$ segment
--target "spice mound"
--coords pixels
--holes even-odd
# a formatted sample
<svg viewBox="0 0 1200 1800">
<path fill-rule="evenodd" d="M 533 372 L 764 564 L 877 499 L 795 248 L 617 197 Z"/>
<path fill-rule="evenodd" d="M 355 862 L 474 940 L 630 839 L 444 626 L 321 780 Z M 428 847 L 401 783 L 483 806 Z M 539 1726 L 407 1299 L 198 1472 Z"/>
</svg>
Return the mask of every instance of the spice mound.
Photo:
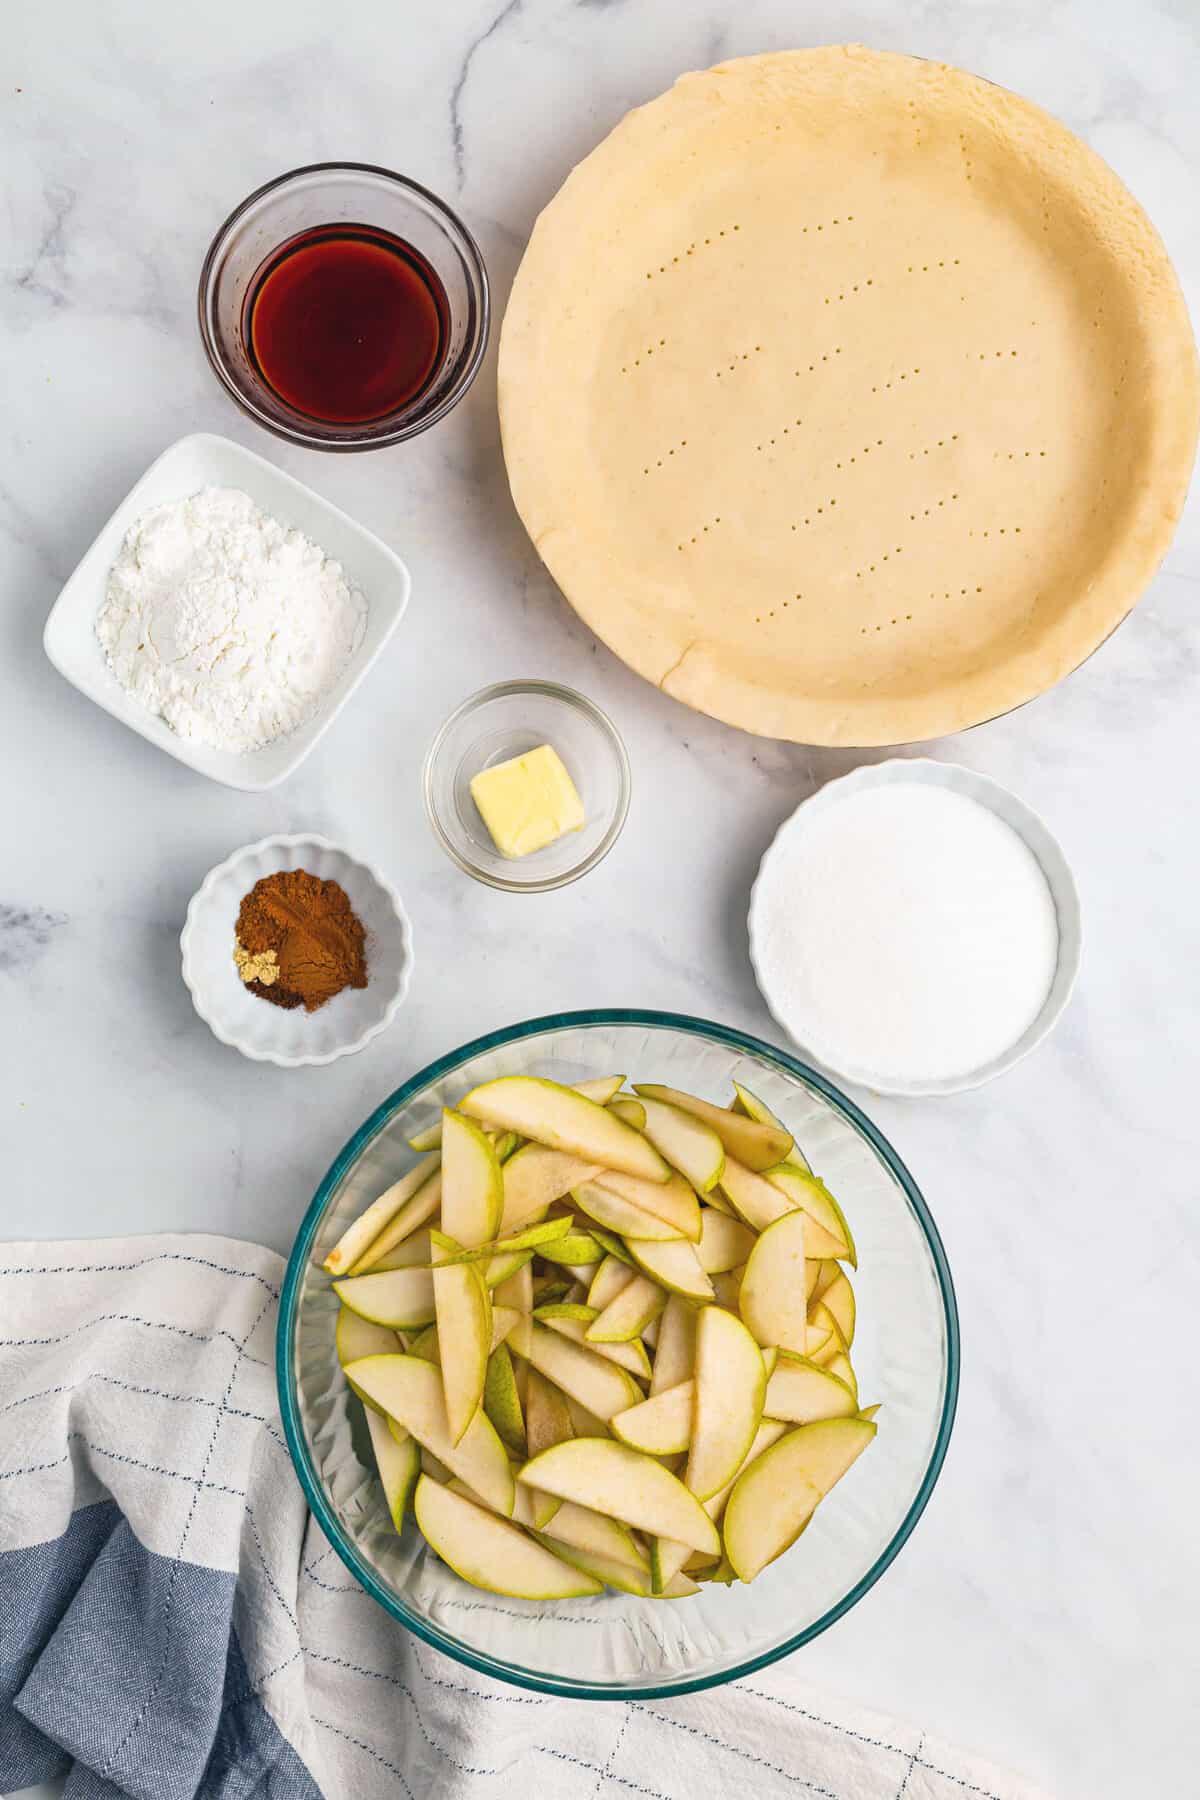
<svg viewBox="0 0 1200 1800">
<path fill-rule="evenodd" d="M 302 1006 L 312 1013 L 347 987 L 362 989 L 368 984 L 364 928 L 339 883 L 321 879 L 304 870 L 280 871 L 258 881 L 240 903 L 234 957 L 241 978 L 251 992 L 287 1010 Z"/>
</svg>

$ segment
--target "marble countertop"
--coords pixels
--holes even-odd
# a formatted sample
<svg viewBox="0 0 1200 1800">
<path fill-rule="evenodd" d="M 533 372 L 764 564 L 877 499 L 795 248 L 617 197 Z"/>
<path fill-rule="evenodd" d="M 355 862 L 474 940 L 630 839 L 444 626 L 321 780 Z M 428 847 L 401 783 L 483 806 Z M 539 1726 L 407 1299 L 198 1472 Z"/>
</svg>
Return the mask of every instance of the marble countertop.
<svg viewBox="0 0 1200 1800">
<path fill-rule="evenodd" d="M 1200 25 L 1191 0 L 977 0 L 969 7 L 829 0 L 507 0 L 210 3 L 201 9 L 67 0 L 8 20 L 0 125 L 8 207 L 0 288 L 0 731 L 6 825 L 0 864 L 0 1143 L 6 1235 L 43 1237 L 202 1227 L 286 1247 L 319 1177 L 348 1132 L 400 1079 L 470 1036 L 543 1011 L 614 1003 L 691 1011 L 778 1039 L 752 983 L 743 921 L 760 852 L 799 799 L 864 758 L 754 740 L 689 713 L 619 666 L 556 595 L 513 514 L 498 448 L 492 355 L 465 405 L 427 437 L 372 457 L 319 457 L 267 439 L 234 411 L 207 371 L 194 323 L 195 279 L 210 233 L 238 198 L 285 167 L 338 155 L 402 168 L 458 204 L 483 244 L 501 306 L 533 218 L 569 168 L 624 112 L 687 68 L 752 50 L 851 38 L 961 63 L 1041 101 L 1111 161 L 1157 221 L 1195 303 L 1200 297 Z M 964 1375 L 956 1439 L 925 1519 L 893 1570 L 843 1622 L 795 1658 L 822 1685 L 914 1718 L 1078 1800 L 1196 1791 L 1195 1616 L 1200 1599 L 1193 1327 L 1200 1262 L 1188 1225 L 1199 1155 L 1200 853 L 1195 828 L 1200 508 L 1194 505 L 1162 572 L 1133 617 L 1085 668 L 1031 708 L 932 749 L 1013 785 L 1059 833 L 1081 885 L 1088 939 L 1079 993 L 1052 1042 L 994 1087 L 933 1104 L 865 1099 L 922 1184 L 947 1241 L 963 1315 Z M 246 797 L 194 777 L 68 689 L 42 658 L 41 626 L 60 585 L 116 502 L 161 447 L 196 428 L 221 432 L 266 453 L 381 534 L 411 563 L 415 594 L 403 629 L 355 701 L 299 774 L 273 793 Z M 384 865 L 415 920 L 416 976 L 398 1023 L 357 1058 L 299 1073 L 248 1064 L 196 1019 L 179 977 L 178 935 L 188 898 L 212 863 L 265 832 L 320 831 Z M 612 712 L 629 744 L 636 790 L 627 829 L 609 860 L 580 885 L 538 898 L 498 895 L 462 877 L 430 838 L 417 780 L 426 743 L 445 713 L 484 681 L 526 673 L 576 684 Z"/>
</svg>

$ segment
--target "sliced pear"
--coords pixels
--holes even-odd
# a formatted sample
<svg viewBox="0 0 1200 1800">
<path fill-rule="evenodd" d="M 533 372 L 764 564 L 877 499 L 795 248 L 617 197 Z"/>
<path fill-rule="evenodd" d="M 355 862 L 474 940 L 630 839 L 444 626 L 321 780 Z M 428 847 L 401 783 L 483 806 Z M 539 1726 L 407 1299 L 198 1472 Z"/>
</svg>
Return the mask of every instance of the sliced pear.
<svg viewBox="0 0 1200 1800">
<path fill-rule="evenodd" d="M 734 1085 L 736 1097 L 731 1110 L 744 1113 L 761 1124 L 771 1125 L 785 1132 L 787 1128 L 779 1118 L 745 1086 L 735 1081 Z M 811 1173 L 811 1166 L 795 1141 L 783 1160 L 807 1173 Z"/>
<path fill-rule="evenodd" d="M 659 1100 L 643 1097 L 642 1102 L 645 1114 L 643 1129 L 649 1140 L 670 1164 L 685 1177 L 691 1186 L 702 1194 L 708 1193 L 717 1183 L 724 1167 L 725 1151 L 721 1138 L 711 1126 L 688 1112 Z"/>
<path fill-rule="evenodd" d="M 524 1267 L 532 1262 L 535 1252 L 531 1247 L 521 1250 L 506 1251 L 491 1257 L 482 1266 L 485 1284 L 490 1290 L 503 1284 Z"/>
<path fill-rule="evenodd" d="M 432 1321 L 435 1315 L 433 1282 L 431 1272 L 423 1268 L 403 1268 L 397 1270 L 343 1278 L 334 1282 L 333 1287 L 343 1305 L 366 1321 L 396 1329 L 420 1328 Z"/>
<path fill-rule="evenodd" d="M 668 1299 L 659 1323 L 659 1337 L 654 1361 L 650 1392 L 653 1396 L 690 1378 L 694 1371 L 697 1310 L 680 1296 L 672 1293 Z"/>
<path fill-rule="evenodd" d="M 789 1211 L 795 1210 L 796 1202 L 780 1187 L 728 1155 L 720 1186 L 736 1212 L 754 1232 L 761 1232 Z"/>
<path fill-rule="evenodd" d="M 607 1103 L 610 1110 L 634 1129 L 641 1131 L 645 1129 L 646 1109 L 642 1102 L 630 1096 L 618 1095 Z"/>
<path fill-rule="evenodd" d="M 763 1418 L 741 1467 L 725 1485 L 703 1503 L 705 1511 L 715 1523 L 719 1522 L 736 1481 L 740 1474 L 753 1460 L 787 1431 L 790 1427 L 784 1423 Z M 656 1585 L 655 1591 L 668 1590 L 673 1579 L 693 1554 L 688 1545 L 672 1540 L 657 1538 L 651 1542 L 652 1580 Z"/>
<path fill-rule="evenodd" d="M 662 1243 L 626 1239 L 627 1248 L 640 1268 L 662 1287 L 691 1299 L 703 1302 L 714 1298 L 712 1283 L 700 1264 L 693 1244 L 685 1240 L 675 1240 Z"/>
<path fill-rule="evenodd" d="M 555 1556 L 519 1527 L 423 1476 L 418 1482 L 414 1502 L 415 1518 L 428 1543 L 451 1568 L 474 1586 L 510 1596 L 542 1601 L 591 1595 L 602 1591 L 599 1581 Z"/>
<path fill-rule="evenodd" d="M 503 1207 L 503 1177 L 493 1143 L 474 1120 L 449 1109 L 443 1115 L 442 1166 L 442 1229 L 463 1248 L 470 1249 L 498 1237 Z"/>
<path fill-rule="evenodd" d="M 535 1306 L 532 1317 L 540 1323 L 551 1323 L 555 1320 L 572 1320 L 582 1325 L 590 1324 L 597 1316 L 596 1309 L 586 1303 L 562 1300 Z"/>
<path fill-rule="evenodd" d="M 400 1532 L 420 1470 L 420 1449 L 415 1439 L 407 1434 L 402 1442 L 393 1435 L 384 1416 L 376 1410 L 368 1409 L 366 1415 L 374 1455 L 392 1522 L 396 1530 Z"/>
<path fill-rule="evenodd" d="M 405 1203 L 413 1197 L 439 1166 L 440 1158 L 436 1155 L 425 1157 L 374 1201 L 347 1229 L 325 1258 L 323 1266 L 331 1275 L 345 1275 L 372 1245 L 384 1228 L 390 1224 Z"/>
<path fill-rule="evenodd" d="M 573 1225 L 570 1216 L 563 1216 L 526 1226 L 511 1234 L 494 1239 L 469 1249 L 462 1249 L 452 1258 L 441 1258 L 440 1261 L 472 1262 L 489 1261 L 493 1258 L 528 1249 L 543 1253 L 545 1245 L 569 1234 Z"/>
<path fill-rule="evenodd" d="M 621 1262 L 632 1270 L 636 1267 L 623 1239 L 596 1224 L 591 1224 L 591 1234 L 594 1239 L 605 1251 L 607 1255 Z"/>
<path fill-rule="evenodd" d="M 503 1165 L 502 1175 L 504 1194 L 501 1230 L 507 1234 L 544 1215 L 547 1208 L 570 1192 L 572 1187 L 603 1173 L 603 1166 L 591 1160 L 531 1142 L 519 1150 Z"/>
<path fill-rule="evenodd" d="M 533 1281 L 532 1266 L 530 1262 L 521 1266 L 492 1289 L 494 1315 L 506 1308 L 514 1308 L 520 1316 L 508 1336 L 510 1348 L 524 1357 L 528 1355 L 528 1323 L 533 1307 Z"/>
<path fill-rule="evenodd" d="M 732 1312 L 738 1312 L 740 1290 L 745 1271 L 745 1263 L 732 1269 L 714 1274 L 711 1278 L 717 1303 Z"/>
<path fill-rule="evenodd" d="M 717 1134 L 727 1152 L 749 1168 L 759 1170 L 775 1166 L 787 1156 L 794 1144 L 791 1135 L 782 1127 L 766 1124 L 672 1088 L 654 1084 L 634 1084 L 634 1090 L 641 1098 L 655 1100 L 675 1106 L 701 1120 Z"/>
<path fill-rule="evenodd" d="M 634 1275 L 589 1325 L 586 1334 L 588 1341 L 596 1346 L 628 1342 L 639 1337 L 647 1325 L 663 1311 L 668 1296 L 658 1283 L 645 1275 Z"/>
<path fill-rule="evenodd" d="M 652 1593 L 649 1574 L 617 1559 L 556 1541 L 544 1533 L 541 1541 L 586 1574 L 590 1575 L 608 1587 L 642 1598 L 682 1598 L 699 1591 L 689 1577 L 679 1575 L 662 1596 Z"/>
<path fill-rule="evenodd" d="M 592 1266 L 602 1261 L 606 1253 L 604 1249 L 589 1232 L 574 1230 L 547 1243 L 539 1245 L 537 1253 L 545 1260 L 554 1262 L 574 1272 L 578 1279 L 581 1271 L 585 1285 L 590 1279 Z"/>
<path fill-rule="evenodd" d="M 660 1316 L 652 1320 L 644 1328 L 641 1334 L 642 1341 L 648 1349 L 656 1349 L 658 1339 Z"/>
<path fill-rule="evenodd" d="M 506 1517 L 512 1514 L 512 1470 L 502 1443 L 483 1411 L 477 1409 L 460 1441 L 452 1439 L 439 1369 L 414 1355 L 366 1357 L 348 1366 L 347 1373 L 367 1396 L 436 1457 Z"/>
<path fill-rule="evenodd" d="M 491 1347 L 492 1326 L 490 1297 L 477 1265 L 437 1261 L 432 1271 L 444 1396 L 452 1440 L 458 1443 L 482 1401 Z M 431 1243 L 435 1256 L 453 1256 L 460 1247 L 450 1236 L 431 1230 Z M 449 1128 L 443 1140 L 450 1155 L 451 1135 Z"/>
<path fill-rule="evenodd" d="M 856 1406 L 858 1398 L 858 1386 L 857 1379 L 848 1355 L 843 1351 L 834 1356 L 826 1366 L 827 1372 L 844 1383 L 851 1394 Z"/>
<path fill-rule="evenodd" d="M 823 1292 L 822 1303 L 836 1323 L 846 1349 L 853 1344 L 856 1320 L 856 1304 L 852 1287 L 843 1270 L 838 1275 Z"/>
<path fill-rule="evenodd" d="M 493 1304 L 491 1308 L 492 1326 L 490 1350 L 491 1355 L 506 1342 L 519 1323 L 521 1315 L 515 1308 L 500 1307 Z"/>
<path fill-rule="evenodd" d="M 710 1274 L 727 1272 L 745 1263 L 754 1246 L 754 1235 L 736 1219 L 709 1206 L 701 1208 L 701 1237 L 696 1251 L 702 1268 Z"/>
<path fill-rule="evenodd" d="M 598 1313 L 602 1311 L 635 1276 L 633 1269 L 613 1255 L 608 1255 L 595 1272 L 588 1293 L 588 1305 Z"/>
<path fill-rule="evenodd" d="M 693 1381 L 687 1380 L 614 1416 L 610 1423 L 613 1435 L 634 1449 L 656 1456 L 676 1454 L 687 1450 L 691 1441 L 692 1423 Z"/>
<path fill-rule="evenodd" d="M 534 1531 L 542 1529 L 543 1517 L 552 1516 L 562 1504 L 549 1496 L 541 1495 L 538 1489 L 517 1487 L 515 1491 L 513 1516 L 513 1522 Z M 466 1497 L 473 1498 L 469 1490 Z"/>
<path fill-rule="evenodd" d="M 836 1259 L 817 1259 L 810 1274 L 810 1289 L 809 1294 L 810 1306 L 821 1300 L 825 1292 L 841 1271 L 840 1264 Z"/>
<path fill-rule="evenodd" d="M 719 1583 L 728 1587 L 737 1579 L 736 1575 L 727 1557 L 723 1556 L 708 1572 L 700 1574 L 694 1578 L 701 1583 Z"/>
<path fill-rule="evenodd" d="M 645 1574 L 649 1573 L 649 1558 L 630 1530 L 613 1519 L 572 1502 L 563 1502 L 545 1530 L 555 1540 L 594 1555 L 608 1557 Z M 518 1495 L 525 1491 L 522 1484 L 518 1484 Z"/>
<path fill-rule="evenodd" d="M 714 1209 L 729 1217 L 737 1218 L 736 1210 L 722 1191 L 718 1184 L 704 1196 L 704 1202 L 709 1208 Z"/>
<path fill-rule="evenodd" d="M 876 1417 L 880 1409 L 880 1403 L 876 1403 L 862 1409 L 859 1415 L 860 1418 L 869 1422 L 873 1421 Z"/>
<path fill-rule="evenodd" d="M 528 1455 L 523 1414 L 512 1359 L 506 1344 L 501 1343 L 492 1352 L 488 1360 L 483 1392 L 483 1407 L 504 1445 L 522 1460 Z"/>
<path fill-rule="evenodd" d="M 874 1424 L 855 1417 L 828 1420 L 796 1427 L 763 1453 L 739 1476 L 725 1508 L 723 1532 L 725 1551 L 739 1578 L 748 1582 L 795 1541 L 821 1499 L 826 1495 L 876 1434 Z"/>
<path fill-rule="evenodd" d="M 547 1325 L 565 1337 L 648 1382 L 651 1375 L 651 1365 L 643 1344 L 639 1340 L 592 1343 L 586 1336 L 587 1326 L 584 1321 L 560 1315 L 546 1318 Z"/>
<path fill-rule="evenodd" d="M 825 1367 L 837 1354 L 845 1352 L 846 1346 L 839 1327 L 824 1302 L 819 1302 L 809 1308 L 806 1352 L 807 1358 Z"/>
<path fill-rule="evenodd" d="M 610 1435 L 608 1426 L 588 1409 L 570 1395 L 564 1397 L 575 1437 L 605 1437 Z"/>
<path fill-rule="evenodd" d="M 624 1076 L 592 1078 L 573 1085 L 576 1092 L 604 1106 L 619 1092 L 624 1080 Z M 442 1124 L 440 1119 L 436 1124 L 408 1140 L 410 1147 L 417 1151 L 432 1150 L 441 1146 Z M 497 1141 L 497 1152 L 502 1162 L 506 1153 L 502 1148 L 503 1139 Z M 515 1138 L 517 1133 L 505 1133 L 504 1137 Z"/>
<path fill-rule="evenodd" d="M 565 1396 L 536 1369 L 530 1367 L 525 1415 L 526 1437 L 529 1457 L 535 1456 L 558 1443 L 571 1440 L 574 1434 Z"/>
<path fill-rule="evenodd" d="M 735 1315 L 715 1306 L 702 1309 L 697 1324 L 693 1414 L 689 1455 L 685 1479 L 688 1488 L 702 1501 L 709 1499 L 735 1476 L 750 1448 L 762 1416 L 766 1374 L 760 1349 L 747 1327 Z"/>
<path fill-rule="evenodd" d="M 694 1551 L 689 1557 L 684 1566 L 684 1573 L 697 1580 L 701 1580 L 710 1575 L 712 1571 L 718 1567 L 722 1559 Z"/>
<path fill-rule="evenodd" d="M 852 1415 L 856 1410 L 856 1401 L 849 1388 L 831 1372 L 807 1360 L 786 1353 L 779 1358 L 767 1384 L 764 1411 L 769 1418 L 801 1424 Z"/>
<path fill-rule="evenodd" d="M 797 1168 L 784 1164 L 767 1171 L 766 1178 L 786 1194 L 793 1203 L 804 1211 L 810 1220 L 809 1256 L 847 1258 L 853 1263 L 855 1259 L 854 1245 L 841 1210 L 821 1181 Z"/>
<path fill-rule="evenodd" d="M 661 1463 L 611 1439 L 584 1438 L 557 1445 L 534 1459 L 521 1470 L 517 1479 L 641 1529 L 686 1543 L 693 1549 L 716 1554 L 721 1550 L 718 1533 L 698 1501 Z"/>
<path fill-rule="evenodd" d="M 364 1319 L 343 1304 L 339 1309 L 335 1331 L 335 1348 L 339 1362 L 343 1365 L 369 1355 L 396 1353 L 399 1349 L 399 1341 L 394 1330 Z"/>
<path fill-rule="evenodd" d="M 650 1213 L 676 1228 L 676 1233 L 694 1243 L 699 1241 L 701 1227 L 699 1202 L 694 1191 L 680 1174 L 673 1172 L 667 1181 L 657 1184 L 611 1170 L 602 1170 L 595 1176 L 595 1184 L 605 1189 L 644 1212 Z"/>
<path fill-rule="evenodd" d="M 666 1182 L 670 1169 L 647 1140 L 606 1108 L 557 1083 L 529 1076 L 501 1077 L 476 1088 L 461 1102 L 463 1113 L 486 1124 L 514 1130 L 545 1145 L 654 1182 Z"/>
<path fill-rule="evenodd" d="M 571 1277 L 571 1283 L 566 1298 L 582 1300 L 585 1296 L 595 1264 L 593 1260 L 587 1263 L 563 1264 L 564 1273 Z M 601 1246 L 602 1253 L 605 1248 Z"/>
<path fill-rule="evenodd" d="M 420 1470 L 434 1480 L 447 1484 L 454 1478 L 449 1468 L 423 1446 L 420 1449 Z M 389 1428 L 399 1444 L 405 1441 L 415 1442 L 408 1433 L 392 1419 L 389 1423 Z"/>
<path fill-rule="evenodd" d="M 532 1366 L 603 1421 L 636 1403 L 643 1397 L 631 1374 L 587 1348 L 540 1324 L 532 1325 L 530 1357 Z"/>
<path fill-rule="evenodd" d="M 526 1393 L 524 1403 L 524 1414 L 528 1455 L 532 1456 L 557 1443 L 570 1440 L 576 1434 L 568 1398 L 529 1364 L 525 1364 L 526 1376 Z M 529 1505 L 531 1516 L 529 1521 L 535 1529 L 544 1529 L 561 1505 L 561 1500 L 531 1488 Z"/>
<path fill-rule="evenodd" d="M 397 1247 L 434 1217 L 441 1205 L 442 1191 L 442 1174 L 439 1168 L 405 1201 L 391 1221 L 352 1266 L 351 1274 L 358 1275 L 380 1268 L 383 1262 Z"/>
<path fill-rule="evenodd" d="M 716 1524 L 722 1519 L 724 1510 L 737 1479 L 760 1455 L 786 1433 L 791 1428 L 787 1423 L 764 1416 L 759 1426 L 746 1457 L 733 1478 L 721 1489 L 704 1503 L 706 1511 Z"/>
<path fill-rule="evenodd" d="M 406 1353 L 430 1363 L 440 1369 L 440 1349 L 438 1344 L 436 1323 L 431 1325 L 411 1339 Z"/>
<path fill-rule="evenodd" d="M 572 1198 L 576 1205 L 593 1220 L 610 1231 L 623 1237 L 664 1241 L 680 1238 L 682 1234 L 677 1226 L 627 1201 L 611 1190 L 595 1182 L 581 1184 L 572 1190 Z"/>
<path fill-rule="evenodd" d="M 399 1268 L 422 1266 L 428 1267 L 432 1264 L 428 1228 L 421 1228 L 373 1261 L 370 1272 L 375 1273 L 385 1272 Z"/>
<path fill-rule="evenodd" d="M 546 1494 L 538 1489 L 530 1489 L 529 1511 L 531 1528 L 537 1531 L 545 1530 L 563 1504 L 557 1496 Z"/>
<path fill-rule="evenodd" d="M 805 1213 L 794 1210 L 772 1224 L 759 1237 L 747 1262 L 739 1296 L 741 1317 L 760 1345 L 773 1345 L 804 1357 L 807 1349 L 807 1316 L 805 1251 L 809 1222 Z"/>
<path fill-rule="evenodd" d="M 657 1536 L 650 1539 L 650 1567 L 652 1592 L 656 1595 L 663 1595 L 682 1571 L 686 1562 L 693 1556 L 706 1553 L 695 1552 L 688 1544 L 675 1539 Z"/>
</svg>

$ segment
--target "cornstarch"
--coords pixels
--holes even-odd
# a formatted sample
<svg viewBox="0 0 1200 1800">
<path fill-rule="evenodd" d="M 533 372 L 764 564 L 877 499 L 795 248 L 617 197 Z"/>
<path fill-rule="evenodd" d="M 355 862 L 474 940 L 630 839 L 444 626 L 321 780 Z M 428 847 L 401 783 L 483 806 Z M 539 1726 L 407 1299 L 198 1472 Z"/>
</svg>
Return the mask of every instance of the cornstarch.
<svg viewBox="0 0 1200 1800">
<path fill-rule="evenodd" d="M 363 640 L 368 604 L 339 565 L 305 535 L 260 510 L 245 492 L 209 487 L 193 496 L 156 507 L 131 526 L 111 571 L 95 630 L 117 681 L 147 709 L 163 718 L 179 735 L 230 752 L 253 751 L 295 730 L 318 710 Z"/>
<path fill-rule="evenodd" d="M 903 1080 L 948 1080 L 972 1073 L 1011 1047 L 1038 1016 L 1058 966 L 1058 926 L 1053 898 L 1037 860 L 1018 834 L 988 808 L 959 793 L 914 782 L 863 789 L 799 819 L 781 837 L 768 863 L 756 905 L 756 960 L 774 1010 L 793 1035 L 833 1067 Z"/>
</svg>

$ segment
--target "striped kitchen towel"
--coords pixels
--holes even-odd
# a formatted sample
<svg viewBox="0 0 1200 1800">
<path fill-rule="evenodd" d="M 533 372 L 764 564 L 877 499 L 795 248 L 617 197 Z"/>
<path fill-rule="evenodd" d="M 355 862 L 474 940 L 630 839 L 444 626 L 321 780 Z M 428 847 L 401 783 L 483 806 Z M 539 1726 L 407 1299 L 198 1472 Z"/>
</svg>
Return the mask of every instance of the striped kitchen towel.
<svg viewBox="0 0 1200 1800">
<path fill-rule="evenodd" d="M 502 1800 L 505 1795 L 672 1800 L 747 1793 L 768 1800 L 1037 1800 L 1033 1788 L 908 1726 L 812 1695 L 781 1668 L 712 1692 L 659 1703 L 591 1704 L 544 1698 L 479 1677 L 417 1642 L 360 1590 L 308 1515 L 280 1430 L 273 1370 L 273 1337 L 282 1266 L 275 1254 L 248 1244 L 199 1235 L 0 1247 L 0 1790 L 6 1793 L 63 1774 L 68 1800 L 318 1800 Z"/>
</svg>

